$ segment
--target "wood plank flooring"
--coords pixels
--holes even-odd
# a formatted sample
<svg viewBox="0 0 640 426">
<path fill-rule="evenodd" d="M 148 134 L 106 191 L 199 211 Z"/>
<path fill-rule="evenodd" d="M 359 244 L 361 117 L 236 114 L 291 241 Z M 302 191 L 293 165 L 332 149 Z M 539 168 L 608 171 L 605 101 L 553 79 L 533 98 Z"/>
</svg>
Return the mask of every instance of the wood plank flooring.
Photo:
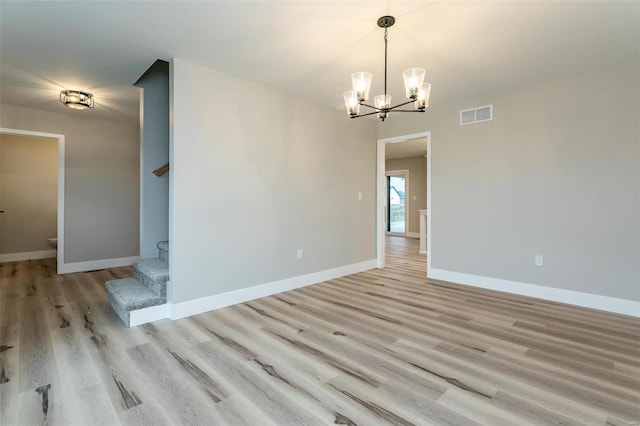
<svg viewBox="0 0 640 426">
<path fill-rule="evenodd" d="M 387 268 L 358 274 L 173 322 L 165 320 L 127 330 L 107 304 L 103 282 L 132 275 L 131 267 L 56 276 L 54 260 L 3 263 L 0 272 L 0 425 L 267 425 L 430 425 L 546 425 L 550 424 L 637 425 L 640 420 L 640 319 L 425 279 L 426 257 L 418 254 L 418 239 L 387 237 Z"/>
</svg>

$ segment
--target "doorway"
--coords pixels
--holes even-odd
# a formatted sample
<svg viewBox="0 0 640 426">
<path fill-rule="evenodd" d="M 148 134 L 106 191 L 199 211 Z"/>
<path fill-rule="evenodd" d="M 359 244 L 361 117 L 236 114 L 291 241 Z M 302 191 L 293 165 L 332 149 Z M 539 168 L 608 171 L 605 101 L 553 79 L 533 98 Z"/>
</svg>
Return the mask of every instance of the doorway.
<svg viewBox="0 0 640 426">
<path fill-rule="evenodd" d="M 386 211 L 385 217 L 386 221 L 386 225 L 385 230 L 387 235 L 406 235 L 408 223 L 409 199 L 408 194 L 410 193 L 408 188 L 409 180 L 409 170 L 385 171 L 386 177 L 385 181 L 386 189 L 386 201 L 385 205 Z"/>
<path fill-rule="evenodd" d="M 426 184 L 427 192 L 426 196 L 427 212 L 426 222 L 427 264 L 427 276 L 431 261 L 431 197 L 432 193 L 431 188 L 431 163 L 432 159 L 431 150 L 431 131 L 409 134 L 377 140 L 377 186 L 376 229 L 376 234 L 377 256 L 376 267 L 381 268 L 385 268 L 385 247 L 387 235 L 388 212 L 387 203 L 387 183 L 386 158 L 385 153 L 387 144 L 396 144 L 422 138 L 426 139 Z"/>
<path fill-rule="evenodd" d="M 57 182 L 55 191 L 55 198 L 57 198 L 57 206 L 55 209 L 57 214 L 55 235 L 49 235 L 44 239 L 56 238 L 57 252 L 55 256 L 56 258 L 58 274 L 63 269 L 64 253 L 64 187 L 65 169 L 64 165 L 65 155 L 65 140 L 64 135 L 7 128 L 0 128 L 0 135 L 15 136 L 29 138 L 40 138 L 51 139 L 57 146 L 57 166 Z M 5 213 L 0 215 L 0 220 L 6 220 L 7 215 L 12 213 L 5 210 Z M 2 244 L 3 237 L 0 233 L 0 244 Z M 6 208 L 0 205 L 0 211 Z M 3 214 L 6 219 L 2 219 Z"/>
</svg>

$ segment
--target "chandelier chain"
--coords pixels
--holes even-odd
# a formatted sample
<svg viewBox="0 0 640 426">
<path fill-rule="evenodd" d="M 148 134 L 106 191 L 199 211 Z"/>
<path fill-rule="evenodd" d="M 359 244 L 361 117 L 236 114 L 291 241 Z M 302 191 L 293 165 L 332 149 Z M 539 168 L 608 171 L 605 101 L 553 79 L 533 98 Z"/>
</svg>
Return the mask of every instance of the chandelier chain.
<svg viewBox="0 0 640 426">
<path fill-rule="evenodd" d="M 385 48 L 384 67 L 384 94 L 386 98 L 387 92 L 387 54 L 388 34 L 388 28 L 389 27 L 385 26 L 384 40 L 385 44 Z"/>
</svg>

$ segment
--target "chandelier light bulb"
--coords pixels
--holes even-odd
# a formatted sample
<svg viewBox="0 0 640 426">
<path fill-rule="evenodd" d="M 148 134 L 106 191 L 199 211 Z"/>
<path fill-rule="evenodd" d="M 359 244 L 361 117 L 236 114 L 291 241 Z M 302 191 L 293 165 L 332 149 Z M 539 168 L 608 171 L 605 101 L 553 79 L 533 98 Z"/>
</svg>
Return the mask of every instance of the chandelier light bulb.
<svg viewBox="0 0 640 426">
<path fill-rule="evenodd" d="M 412 68 L 403 72 L 403 77 L 406 93 L 407 98 L 414 100 L 417 98 L 419 90 L 421 89 L 424 80 L 425 74 L 425 70 L 420 68 Z"/>
<path fill-rule="evenodd" d="M 343 95 L 346 108 L 349 115 L 357 115 L 360 109 L 360 105 L 354 91 L 346 91 Z"/>
<path fill-rule="evenodd" d="M 359 72 L 352 74 L 352 81 L 353 89 L 359 102 L 363 102 L 368 100 L 372 79 L 372 74 L 367 72 Z"/>
<path fill-rule="evenodd" d="M 428 106 L 431 87 L 431 83 L 424 83 L 419 91 L 417 99 L 414 103 L 415 108 L 418 110 L 425 110 Z"/>
<path fill-rule="evenodd" d="M 379 110 L 378 117 L 383 120 L 388 117 L 388 112 L 391 105 L 391 95 L 379 95 L 374 97 L 374 103 L 375 107 Z"/>
</svg>

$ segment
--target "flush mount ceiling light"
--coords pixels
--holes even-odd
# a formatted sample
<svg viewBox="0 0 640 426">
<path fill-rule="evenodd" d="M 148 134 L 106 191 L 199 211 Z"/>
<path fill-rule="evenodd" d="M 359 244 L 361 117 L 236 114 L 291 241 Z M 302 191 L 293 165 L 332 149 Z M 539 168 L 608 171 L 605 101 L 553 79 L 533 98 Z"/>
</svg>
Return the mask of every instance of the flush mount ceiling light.
<svg viewBox="0 0 640 426">
<path fill-rule="evenodd" d="M 423 83 L 426 70 L 418 68 L 412 68 L 403 72 L 403 77 L 406 94 L 409 101 L 391 107 L 391 95 L 387 95 L 387 48 L 388 28 L 395 24 L 394 16 L 383 16 L 377 20 L 377 25 L 384 29 L 385 56 L 384 61 L 384 95 L 374 96 L 374 106 L 364 103 L 368 100 L 372 79 L 372 74 L 367 72 L 359 72 L 352 74 L 353 91 L 344 92 L 344 99 L 347 112 L 352 119 L 376 114 L 383 122 L 388 116 L 391 111 L 400 112 L 424 112 L 428 105 L 431 83 Z M 360 114 L 361 105 L 375 110 L 368 113 Z M 413 109 L 396 109 L 411 103 L 415 104 Z"/>
<path fill-rule="evenodd" d="M 64 90 L 60 92 L 60 102 L 70 108 L 78 110 L 82 110 L 94 108 L 94 101 L 93 96 L 91 93 L 75 90 Z"/>
</svg>

